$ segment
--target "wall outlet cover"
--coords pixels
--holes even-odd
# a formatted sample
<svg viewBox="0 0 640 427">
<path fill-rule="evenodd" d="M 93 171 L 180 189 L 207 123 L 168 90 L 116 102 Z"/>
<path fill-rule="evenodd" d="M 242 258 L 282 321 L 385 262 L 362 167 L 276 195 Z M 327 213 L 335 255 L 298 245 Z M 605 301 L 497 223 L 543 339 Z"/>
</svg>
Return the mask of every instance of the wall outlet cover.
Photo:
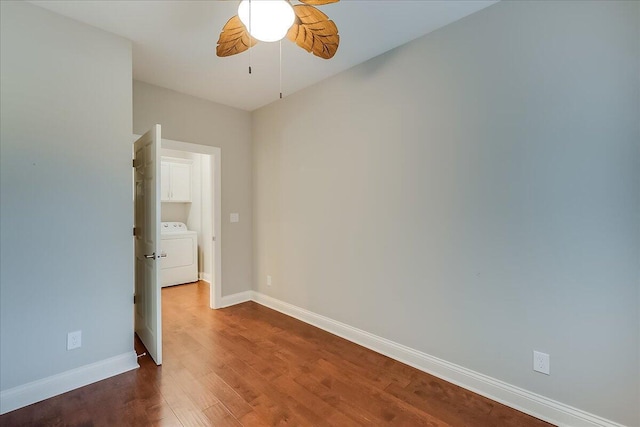
<svg viewBox="0 0 640 427">
<path fill-rule="evenodd" d="M 271 275 L 267 275 L 267 283 L 266 281 L 267 286 L 271 286 L 272 284 L 272 279 Z"/>
<path fill-rule="evenodd" d="M 71 350 L 76 349 L 81 347 L 82 331 L 75 331 L 73 332 L 69 332 L 67 338 L 67 350 Z"/>
<path fill-rule="evenodd" d="M 549 354 L 544 353 L 533 350 L 533 370 L 550 376 L 550 358 Z"/>
</svg>

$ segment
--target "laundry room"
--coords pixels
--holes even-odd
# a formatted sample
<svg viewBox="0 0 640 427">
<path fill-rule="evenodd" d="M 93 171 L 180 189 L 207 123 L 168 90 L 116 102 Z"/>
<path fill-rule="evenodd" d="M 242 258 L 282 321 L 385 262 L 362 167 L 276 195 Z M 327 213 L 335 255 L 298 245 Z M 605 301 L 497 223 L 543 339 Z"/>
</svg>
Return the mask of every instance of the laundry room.
<svg viewBox="0 0 640 427">
<path fill-rule="evenodd" d="M 211 255 L 212 237 L 211 160 L 211 155 L 162 148 L 161 153 L 161 245 L 162 249 L 161 270 L 161 286 L 165 287 L 203 280 L 211 283 Z"/>
</svg>

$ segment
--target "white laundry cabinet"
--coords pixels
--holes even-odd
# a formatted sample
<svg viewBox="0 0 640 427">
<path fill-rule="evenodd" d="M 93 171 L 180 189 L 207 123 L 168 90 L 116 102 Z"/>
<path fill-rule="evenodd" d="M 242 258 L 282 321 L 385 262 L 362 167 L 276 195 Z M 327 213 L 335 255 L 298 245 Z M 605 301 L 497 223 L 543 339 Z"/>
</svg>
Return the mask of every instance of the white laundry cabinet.
<svg viewBox="0 0 640 427">
<path fill-rule="evenodd" d="M 191 202 L 192 182 L 192 160 L 168 157 L 161 157 L 161 202 Z"/>
</svg>

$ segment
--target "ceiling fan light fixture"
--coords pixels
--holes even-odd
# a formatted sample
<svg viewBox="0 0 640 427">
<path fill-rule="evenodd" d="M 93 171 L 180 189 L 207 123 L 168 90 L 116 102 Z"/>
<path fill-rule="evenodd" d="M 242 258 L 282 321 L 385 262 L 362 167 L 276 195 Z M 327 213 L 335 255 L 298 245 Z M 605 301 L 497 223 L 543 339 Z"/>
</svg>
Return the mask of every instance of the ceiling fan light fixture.
<svg viewBox="0 0 640 427">
<path fill-rule="evenodd" d="M 242 0 L 238 8 L 238 15 L 241 21 L 255 39 L 266 42 L 274 42 L 283 39 L 294 22 L 295 18 L 295 14 L 293 9 L 287 0 Z"/>
</svg>

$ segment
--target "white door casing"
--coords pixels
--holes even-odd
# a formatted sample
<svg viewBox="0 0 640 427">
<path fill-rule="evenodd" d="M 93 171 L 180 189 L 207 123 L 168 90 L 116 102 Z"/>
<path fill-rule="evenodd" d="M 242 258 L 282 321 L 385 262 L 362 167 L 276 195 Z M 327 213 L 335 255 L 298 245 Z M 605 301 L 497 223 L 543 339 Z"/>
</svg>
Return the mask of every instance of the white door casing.
<svg viewBox="0 0 640 427">
<path fill-rule="evenodd" d="M 135 331 L 158 366 L 162 364 L 162 328 L 161 305 L 160 267 L 160 156 L 161 126 L 156 124 L 153 128 L 134 142 L 135 196 L 135 307 Z"/>
</svg>

